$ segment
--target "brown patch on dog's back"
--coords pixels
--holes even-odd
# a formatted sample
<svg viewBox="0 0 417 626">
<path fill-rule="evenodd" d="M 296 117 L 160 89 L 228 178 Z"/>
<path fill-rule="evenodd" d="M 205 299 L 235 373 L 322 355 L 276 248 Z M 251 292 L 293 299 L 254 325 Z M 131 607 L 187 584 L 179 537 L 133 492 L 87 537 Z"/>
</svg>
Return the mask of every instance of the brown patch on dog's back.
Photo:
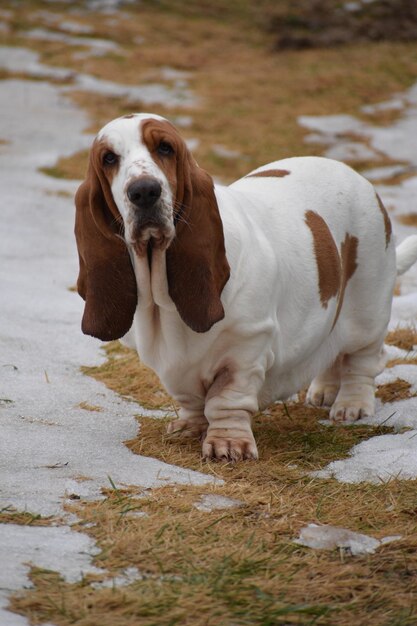
<svg viewBox="0 0 417 626">
<path fill-rule="evenodd" d="M 246 178 L 253 177 L 277 177 L 281 178 L 286 176 L 290 174 L 290 171 L 282 169 L 273 169 L 269 170 L 265 170 L 253 173 L 246 176 Z"/>
<path fill-rule="evenodd" d="M 333 329 L 338 319 L 343 303 L 345 290 L 348 282 L 355 272 L 357 268 L 357 260 L 358 238 L 347 233 L 346 234 L 345 239 L 342 243 L 341 248 L 341 265 L 342 271 L 341 286 L 339 294 L 338 303 L 335 319 L 333 323 Z"/>
<path fill-rule="evenodd" d="M 330 299 L 338 295 L 341 284 L 341 267 L 339 253 L 335 242 L 328 226 L 322 217 L 310 209 L 305 215 L 305 222 L 312 232 L 313 238 L 314 250 L 318 272 L 320 299 L 323 307 L 326 308 Z"/>
<path fill-rule="evenodd" d="M 391 222 L 386 209 L 379 195 L 376 192 L 376 197 L 383 217 L 384 223 L 386 243 L 386 247 L 388 247 L 391 237 L 392 231 L 392 227 Z"/>
</svg>

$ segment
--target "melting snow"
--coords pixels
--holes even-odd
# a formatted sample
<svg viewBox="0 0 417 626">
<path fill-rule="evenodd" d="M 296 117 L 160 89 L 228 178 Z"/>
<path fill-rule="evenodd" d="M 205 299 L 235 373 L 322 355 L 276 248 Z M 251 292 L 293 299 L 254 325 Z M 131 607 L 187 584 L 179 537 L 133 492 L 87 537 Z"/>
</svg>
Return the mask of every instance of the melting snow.
<svg viewBox="0 0 417 626">
<path fill-rule="evenodd" d="M 194 506 L 197 510 L 206 512 L 210 512 L 214 510 L 220 510 L 238 507 L 244 504 L 242 501 L 219 495 L 215 494 L 205 494 L 200 497 L 199 501 L 194 504 Z"/>
<path fill-rule="evenodd" d="M 60 93 L 72 91 L 83 91 L 97 93 L 111 97 L 123 97 L 132 103 L 140 103 L 146 105 L 162 104 L 168 108 L 197 106 L 197 99 L 187 87 L 187 82 L 183 79 L 174 81 L 174 85 L 170 87 L 161 84 L 151 83 L 144 85 L 125 85 L 98 78 L 94 76 L 62 68 L 57 68 L 45 65 L 40 62 L 38 53 L 24 48 L 1 46 L 0 51 L 0 68 L 10 72 L 21 73 L 34 78 L 46 78 L 70 81 L 70 84 L 63 86 L 59 89 Z"/>
<path fill-rule="evenodd" d="M 374 553 L 377 548 L 384 544 L 401 539 L 401 536 L 394 536 L 386 537 L 381 540 L 362 534 L 350 531 L 350 530 L 329 525 L 322 525 L 311 524 L 301 529 L 299 538 L 294 540 L 294 543 L 316 549 L 320 549 L 333 550 L 337 548 L 347 550 L 353 555 L 370 554 Z"/>
</svg>

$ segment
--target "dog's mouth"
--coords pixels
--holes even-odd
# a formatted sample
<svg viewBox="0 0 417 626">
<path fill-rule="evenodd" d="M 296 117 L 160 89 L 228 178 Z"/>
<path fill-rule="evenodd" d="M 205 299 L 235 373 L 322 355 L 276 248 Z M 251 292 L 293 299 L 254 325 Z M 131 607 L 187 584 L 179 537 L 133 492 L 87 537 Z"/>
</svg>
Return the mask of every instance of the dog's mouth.
<svg viewBox="0 0 417 626">
<path fill-rule="evenodd" d="M 131 242 L 136 254 L 140 257 L 146 256 L 149 250 L 155 249 L 162 250 L 167 249 L 173 240 L 175 232 L 174 226 L 171 224 L 153 220 L 147 220 L 140 224 L 135 225 L 132 233 Z"/>
</svg>

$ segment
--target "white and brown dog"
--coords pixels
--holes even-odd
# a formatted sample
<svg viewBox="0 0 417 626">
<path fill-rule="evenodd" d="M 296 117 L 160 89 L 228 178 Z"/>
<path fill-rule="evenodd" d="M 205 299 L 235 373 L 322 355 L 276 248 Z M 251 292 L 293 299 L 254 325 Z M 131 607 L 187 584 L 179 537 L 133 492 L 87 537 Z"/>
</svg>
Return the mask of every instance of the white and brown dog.
<svg viewBox="0 0 417 626">
<path fill-rule="evenodd" d="M 202 437 L 203 457 L 228 460 L 257 459 L 257 449 L 251 428 L 251 415 L 278 399 L 285 399 L 310 383 L 307 401 L 314 406 L 330 405 L 330 416 L 333 421 L 349 422 L 374 413 L 374 380 L 385 364 L 383 345 L 390 314 L 394 282 L 417 259 L 417 236 L 410 237 L 395 251 L 389 216 L 371 184 L 344 164 L 323 158 L 307 157 L 287 159 L 261 167 L 227 187 L 214 185 L 211 176 L 197 165 L 175 127 L 165 119 L 148 113 L 121 117 L 104 126 L 93 143 L 87 177 L 76 194 L 76 234 L 80 263 L 78 290 L 86 302 L 81 330 L 105 341 L 120 338 L 137 350 L 143 362 L 153 369 L 180 406 L 179 418 L 168 429 Z"/>
</svg>

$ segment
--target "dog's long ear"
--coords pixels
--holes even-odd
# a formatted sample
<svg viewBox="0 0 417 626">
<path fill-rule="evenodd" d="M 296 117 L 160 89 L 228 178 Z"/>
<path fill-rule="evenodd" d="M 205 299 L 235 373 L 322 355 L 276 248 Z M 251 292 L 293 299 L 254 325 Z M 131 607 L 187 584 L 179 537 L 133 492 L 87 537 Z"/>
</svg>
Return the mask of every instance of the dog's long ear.
<svg viewBox="0 0 417 626">
<path fill-rule="evenodd" d="M 167 273 L 169 292 L 183 321 L 196 332 L 206 332 L 217 322 L 225 317 L 220 295 L 230 275 L 230 268 L 226 257 L 223 227 L 214 191 L 213 181 L 207 172 L 198 167 L 184 143 L 177 154 L 176 191 L 176 236 L 167 251 Z"/>
<path fill-rule="evenodd" d="M 131 327 L 137 303 L 137 290 L 136 281 L 129 254 L 123 238 L 119 235 L 121 227 L 121 217 L 113 201 L 108 183 L 103 174 L 97 171 L 98 167 L 92 153 L 86 179 L 78 189 L 75 199 L 76 210 L 75 233 L 79 257 L 79 273 L 77 285 L 78 292 L 85 301 L 85 306 L 82 321 L 82 332 L 107 341 L 122 337 Z"/>
</svg>

